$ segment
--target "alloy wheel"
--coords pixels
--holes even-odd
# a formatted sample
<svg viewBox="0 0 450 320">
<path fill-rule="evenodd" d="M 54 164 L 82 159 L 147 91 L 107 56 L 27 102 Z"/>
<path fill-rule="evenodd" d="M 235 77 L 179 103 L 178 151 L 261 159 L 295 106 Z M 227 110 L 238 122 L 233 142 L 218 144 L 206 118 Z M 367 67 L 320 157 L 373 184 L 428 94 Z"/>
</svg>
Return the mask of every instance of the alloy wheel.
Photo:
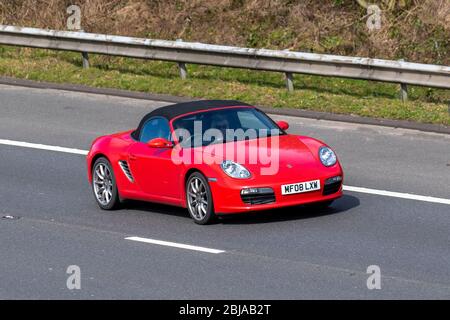
<svg viewBox="0 0 450 320">
<path fill-rule="evenodd" d="M 206 188 L 202 180 L 197 177 L 193 177 L 188 184 L 188 194 L 187 192 L 188 199 L 188 203 L 189 209 L 194 219 L 199 220 L 204 219 L 208 211 L 208 196 Z"/>
<path fill-rule="evenodd" d="M 113 187 L 114 187 L 112 174 L 110 168 L 104 163 L 100 162 L 95 166 L 94 171 L 93 183 L 94 191 L 97 200 L 100 204 L 104 206 L 108 205 L 113 197 Z"/>
</svg>

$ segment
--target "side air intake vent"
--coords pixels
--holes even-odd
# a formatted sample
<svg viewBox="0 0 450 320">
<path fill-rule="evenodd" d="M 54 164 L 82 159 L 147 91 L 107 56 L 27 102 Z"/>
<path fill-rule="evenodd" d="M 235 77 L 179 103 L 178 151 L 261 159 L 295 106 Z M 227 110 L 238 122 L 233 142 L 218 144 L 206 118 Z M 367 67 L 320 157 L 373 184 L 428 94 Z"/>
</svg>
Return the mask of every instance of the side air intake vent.
<svg viewBox="0 0 450 320">
<path fill-rule="evenodd" d="M 129 168 L 127 161 L 122 160 L 118 162 L 120 163 L 119 164 L 124 173 L 129 180 L 130 182 L 134 182 L 134 179 Z"/>
</svg>

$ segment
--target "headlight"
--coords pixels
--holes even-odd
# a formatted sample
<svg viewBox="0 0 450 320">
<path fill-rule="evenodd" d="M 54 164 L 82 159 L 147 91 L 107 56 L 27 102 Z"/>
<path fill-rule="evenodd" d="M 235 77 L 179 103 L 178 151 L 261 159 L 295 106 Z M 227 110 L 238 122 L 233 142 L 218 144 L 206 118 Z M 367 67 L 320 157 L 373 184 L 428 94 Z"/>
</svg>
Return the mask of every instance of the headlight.
<svg viewBox="0 0 450 320">
<path fill-rule="evenodd" d="M 322 146 L 319 150 L 319 157 L 323 165 L 328 167 L 333 165 L 337 162 L 337 158 L 334 152 L 328 147 Z"/>
<path fill-rule="evenodd" d="M 222 162 L 221 167 L 224 172 L 229 176 L 233 178 L 243 179 L 247 179 L 251 176 L 250 172 L 243 166 L 239 164 L 229 160 L 226 160 Z"/>
</svg>

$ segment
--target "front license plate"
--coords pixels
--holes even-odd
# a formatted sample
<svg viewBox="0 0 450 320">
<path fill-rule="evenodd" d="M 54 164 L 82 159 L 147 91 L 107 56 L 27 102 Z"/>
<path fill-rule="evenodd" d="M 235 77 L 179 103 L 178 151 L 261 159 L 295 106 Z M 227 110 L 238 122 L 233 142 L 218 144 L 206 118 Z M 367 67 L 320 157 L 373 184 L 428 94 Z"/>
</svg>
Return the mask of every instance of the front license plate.
<svg viewBox="0 0 450 320">
<path fill-rule="evenodd" d="M 281 188 L 282 195 L 286 195 L 293 194 L 308 192 L 320 190 L 320 180 L 315 180 L 313 181 L 303 182 L 291 184 L 282 185 Z"/>
</svg>

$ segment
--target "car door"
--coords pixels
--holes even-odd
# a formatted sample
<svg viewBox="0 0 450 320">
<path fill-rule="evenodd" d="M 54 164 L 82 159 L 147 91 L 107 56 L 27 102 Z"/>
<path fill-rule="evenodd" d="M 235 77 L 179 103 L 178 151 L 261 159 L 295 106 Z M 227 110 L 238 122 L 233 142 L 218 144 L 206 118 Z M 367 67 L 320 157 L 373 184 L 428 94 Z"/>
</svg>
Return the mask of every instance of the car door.
<svg viewBox="0 0 450 320">
<path fill-rule="evenodd" d="M 136 181 L 144 194 L 154 199 L 169 200 L 178 200 L 181 198 L 180 182 L 180 166 L 173 163 L 171 158 L 172 152 L 172 148 L 152 148 L 146 143 L 155 138 L 163 138 L 171 140 L 171 135 L 168 120 L 162 117 L 152 117 L 143 126 L 138 141 L 131 145 L 128 151 L 130 166 Z"/>
</svg>

